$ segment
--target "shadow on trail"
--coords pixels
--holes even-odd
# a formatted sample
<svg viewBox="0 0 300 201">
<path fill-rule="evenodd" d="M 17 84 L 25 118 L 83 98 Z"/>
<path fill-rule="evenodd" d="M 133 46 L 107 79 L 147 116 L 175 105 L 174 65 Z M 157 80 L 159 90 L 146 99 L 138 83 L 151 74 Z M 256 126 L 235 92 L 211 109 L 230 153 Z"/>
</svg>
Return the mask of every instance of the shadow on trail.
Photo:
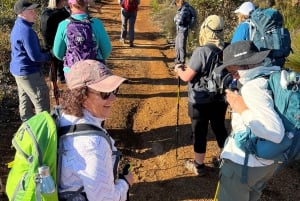
<svg viewBox="0 0 300 201">
<path fill-rule="evenodd" d="M 208 171 L 208 173 L 205 177 L 190 176 L 173 178 L 168 180 L 151 182 L 141 182 L 133 185 L 132 190 L 136 194 L 131 194 L 130 199 L 133 200 L 145 201 L 154 200 L 172 201 L 191 200 L 197 200 L 201 199 L 206 200 L 212 200 L 214 197 L 217 184 L 218 180 L 218 173 L 214 172 Z M 147 188 L 151 189 L 151 192 L 147 191 Z M 142 194 L 138 192 L 143 192 Z"/>
<path fill-rule="evenodd" d="M 172 150 L 191 145 L 193 142 L 190 124 L 185 124 L 183 125 L 179 125 L 177 134 L 176 129 L 176 125 L 172 126 L 163 127 L 155 129 L 150 130 L 145 132 L 138 132 L 134 133 L 131 129 L 109 129 L 109 132 L 113 137 L 116 141 L 116 145 L 124 155 L 135 158 L 143 160 L 156 157 Z M 215 141 L 215 137 L 210 128 L 209 132 L 207 137 L 208 141 Z M 187 157 L 179 153 L 179 157 L 184 159 Z M 230 124 L 229 120 L 225 120 L 226 127 Z M 174 122 L 176 120 L 174 115 Z"/>
</svg>

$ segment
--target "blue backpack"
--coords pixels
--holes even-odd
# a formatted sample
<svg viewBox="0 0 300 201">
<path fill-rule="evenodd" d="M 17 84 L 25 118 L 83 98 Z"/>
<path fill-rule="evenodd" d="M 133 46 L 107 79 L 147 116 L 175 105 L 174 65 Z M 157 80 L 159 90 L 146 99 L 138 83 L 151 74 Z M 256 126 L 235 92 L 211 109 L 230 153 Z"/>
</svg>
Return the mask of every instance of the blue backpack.
<svg viewBox="0 0 300 201">
<path fill-rule="evenodd" d="M 300 74 L 293 71 L 282 70 L 281 72 L 275 72 L 270 75 L 268 81 L 268 87 L 272 92 L 274 100 L 274 108 L 282 120 L 285 130 L 285 135 L 283 139 L 280 143 L 275 143 L 265 139 L 257 137 L 252 133 L 250 129 L 244 132 L 239 132 L 234 135 L 235 142 L 238 147 L 245 151 L 246 155 L 244 165 L 242 177 L 242 181 L 246 182 L 247 176 L 246 170 L 249 154 L 253 154 L 260 158 L 272 160 L 282 163 L 285 165 L 296 160 L 300 160 Z"/>
<path fill-rule="evenodd" d="M 64 58 L 64 66 L 66 66 L 70 67 L 75 63 L 81 60 L 89 59 L 93 59 L 96 60 L 97 58 L 97 46 L 94 34 L 92 28 L 91 23 L 93 23 L 92 19 L 88 17 L 82 20 L 78 20 L 71 17 L 69 17 L 70 22 L 67 26 L 67 30 L 66 34 L 67 38 L 67 45 L 66 54 Z"/>
<path fill-rule="evenodd" d="M 249 22 L 250 26 L 250 40 L 255 44 L 257 48 L 261 51 L 269 49 L 272 50 L 269 56 L 271 59 L 273 65 L 282 66 L 284 65 L 286 58 L 290 53 L 292 51 L 291 46 L 291 40 L 289 31 L 283 25 L 283 18 L 279 11 L 275 9 L 271 8 L 258 8 L 251 13 Z"/>
</svg>

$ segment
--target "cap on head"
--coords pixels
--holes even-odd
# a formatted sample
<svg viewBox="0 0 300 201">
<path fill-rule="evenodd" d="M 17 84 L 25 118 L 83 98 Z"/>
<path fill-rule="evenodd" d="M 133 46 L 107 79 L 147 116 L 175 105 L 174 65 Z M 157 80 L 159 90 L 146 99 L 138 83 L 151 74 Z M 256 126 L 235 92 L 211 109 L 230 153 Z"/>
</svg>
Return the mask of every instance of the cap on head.
<svg viewBox="0 0 300 201">
<path fill-rule="evenodd" d="M 119 85 L 125 81 L 126 79 L 122 77 L 113 74 L 109 68 L 108 68 L 102 63 L 98 61 L 94 60 L 83 60 L 76 62 L 70 69 L 66 76 L 67 80 L 67 85 L 70 90 L 86 86 L 97 91 L 102 92 L 111 92 L 119 87 Z"/>
<path fill-rule="evenodd" d="M 271 50 L 261 51 L 259 51 L 252 41 L 239 41 L 232 44 L 226 47 L 223 52 L 223 63 L 219 68 L 218 66 L 218 71 L 222 71 L 226 67 L 234 65 L 241 66 L 245 65 L 258 64 L 264 61 L 265 58 L 267 57 Z"/>
<path fill-rule="evenodd" d="M 204 22 L 204 27 L 206 27 L 212 31 L 223 31 L 224 27 L 224 22 L 223 18 L 217 15 L 211 15 L 207 17 Z"/>
<path fill-rule="evenodd" d="M 244 2 L 243 4 L 234 11 L 234 13 L 240 13 L 244 15 L 249 16 L 252 11 L 255 10 L 255 7 L 253 3 L 251 2 Z"/>
<path fill-rule="evenodd" d="M 40 7 L 40 4 L 29 2 L 31 1 L 25 0 L 18 0 L 15 4 L 14 6 L 14 10 L 16 14 L 20 14 L 21 13 L 25 10 L 31 9 L 35 9 Z"/>
</svg>

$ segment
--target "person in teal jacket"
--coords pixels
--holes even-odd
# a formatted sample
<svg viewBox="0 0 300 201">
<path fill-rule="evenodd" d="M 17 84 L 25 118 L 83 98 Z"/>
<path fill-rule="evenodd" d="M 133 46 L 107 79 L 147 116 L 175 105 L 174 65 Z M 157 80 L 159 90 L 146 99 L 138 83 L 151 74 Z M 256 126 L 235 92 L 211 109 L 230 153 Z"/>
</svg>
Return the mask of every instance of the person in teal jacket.
<svg viewBox="0 0 300 201">
<path fill-rule="evenodd" d="M 91 24 L 96 45 L 97 53 L 96 59 L 104 63 L 106 59 L 110 56 L 112 50 L 112 46 L 109 37 L 101 20 L 97 18 L 91 18 Z M 70 22 L 70 18 L 68 18 L 59 23 L 57 31 L 55 36 L 53 48 L 53 52 L 54 56 L 61 60 L 65 61 L 67 59 L 65 58 L 66 54 L 68 41 L 67 36 L 67 27 Z M 68 0 L 71 12 L 71 17 L 76 20 L 81 20 L 85 19 L 89 17 L 87 11 L 88 5 L 88 1 L 84 0 Z M 64 65 L 64 74 L 68 73 L 70 66 Z"/>
</svg>

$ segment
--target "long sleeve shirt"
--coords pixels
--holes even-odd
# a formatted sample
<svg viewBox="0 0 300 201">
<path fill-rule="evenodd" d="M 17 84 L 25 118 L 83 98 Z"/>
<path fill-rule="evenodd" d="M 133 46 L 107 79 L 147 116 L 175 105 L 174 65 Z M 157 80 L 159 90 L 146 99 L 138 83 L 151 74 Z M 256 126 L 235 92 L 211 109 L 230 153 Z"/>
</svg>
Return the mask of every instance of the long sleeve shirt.
<svg viewBox="0 0 300 201">
<path fill-rule="evenodd" d="M 186 2 L 184 2 L 182 6 L 178 9 L 176 14 L 174 18 L 174 21 L 176 25 L 177 31 L 184 31 L 188 29 L 189 28 L 190 18 L 190 12 L 189 7 L 190 5 Z"/>
<path fill-rule="evenodd" d="M 49 61 L 51 57 L 49 53 L 43 53 L 40 45 L 38 36 L 32 27 L 33 23 L 27 21 L 20 17 L 18 17 L 15 22 L 15 23 L 11 32 L 10 40 L 11 44 L 11 54 L 10 71 L 13 75 L 18 76 L 22 76 L 32 74 L 40 71 L 41 66 L 42 62 Z"/>
<path fill-rule="evenodd" d="M 108 142 L 104 137 L 93 135 L 87 135 L 83 136 L 70 136 L 66 138 L 63 138 L 63 143 L 64 153 L 62 157 L 61 178 L 59 192 L 70 191 L 77 191 L 82 185 L 89 201 L 126 201 L 127 192 L 129 187 L 125 180 L 121 179 L 114 180 L 113 167 L 115 159 L 112 154 L 112 152 L 117 150 L 114 145 L 114 141 L 111 137 L 112 149 Z M 80 118 L 69 115 L 63 114 L 60 120 L 60 127 L 77 124 L 90 124 L 101 128 L 105 132 L 107 131 L 101 127 L 101 123 L 103 120 L 95 117 L 85 110 L 84 113 L 84 117 Z"/>
<path fill-rule="evenodd" d="M 93 23 L 91 23 L 93 32 L 94 32 L 95 37 L 97 46 L 97 59 L 102 60 L 107 60 L 110 55 L 112 50 L 112 46 L 108 35 L 101 20 L 100 20 L 96 18 L 91 19 Z M 53 52 L 54 56 L 61 60 L 63 60 L 66 52 L 68 42 L 66 32 L 67 34 L 67 26 L 71 20 L 67 19 L 66 19 L 59 23 L 57 31 L 55 36 L 53 48 Z M 71 15 L 74 19 L 81 20 L 87 17 L 87 14 L 75 14 Z"/>
<path fill-rule="evenodd" d="M 274 104 L 272 96 L 267 89 L 267 79 L 263 78 L 256 78 L 256 79 L 246 82 L 241 89 L 241 94 L 246 104 L 249 109 L 240 114 L 233 112 L 232 117 L 232 134 L 233 134 L 239 131 L 244 131 L 248 126 L 255 136 L 269 140 L 273 142 L 278 143 L 283 139 L 285 130 L 282 121 L 279 116 L 276 112 L 274 108 Z M 221 155 L 222 158 L 228 159 L 236 163 L 243 165 L 245 157 L 245 152 L 238 148 L 232 135 L 231 134 L 228 138 L 227 142 Z M 252 167 L 256 167 L 269 165 L 275 162 L 272 160 L 267 160 L 259 158 L 252 154 L 249 154 L 248 166 Z"/>
<path fill-rule="evenodd" d="M 231 43 L 231 44 L 238 41 L 246 40 L 250 40 L 250 35 L 249 30 L 250 32 L 250 27 L 249 23 L 245 22 L 243 22 L 239 24 L 235 30 L 235 31 L 232 38 Z"/>
</svg>

